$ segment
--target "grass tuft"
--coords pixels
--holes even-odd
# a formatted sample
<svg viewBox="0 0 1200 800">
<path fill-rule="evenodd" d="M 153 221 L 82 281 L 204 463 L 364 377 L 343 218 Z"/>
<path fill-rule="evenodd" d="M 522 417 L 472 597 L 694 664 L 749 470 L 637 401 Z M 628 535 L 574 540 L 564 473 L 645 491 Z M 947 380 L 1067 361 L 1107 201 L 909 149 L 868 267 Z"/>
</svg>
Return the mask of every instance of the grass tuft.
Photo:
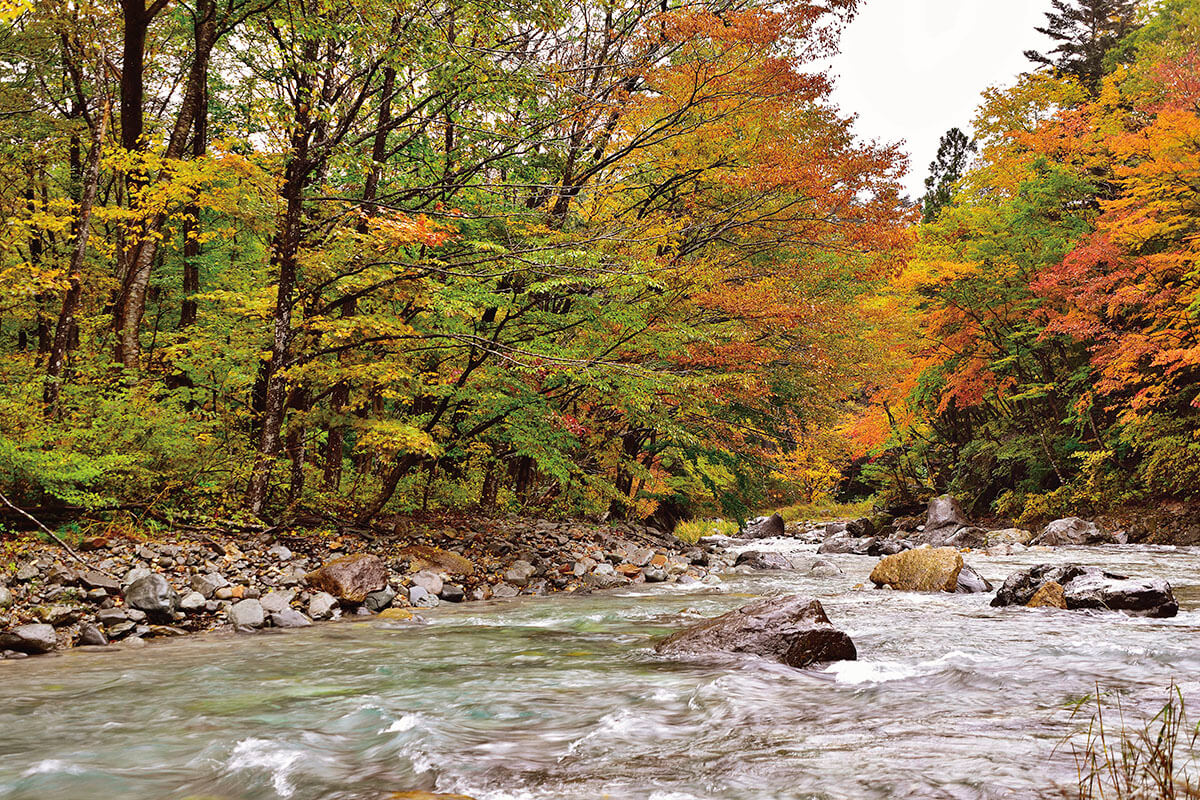
<svg viewBox="0 0 1200 800">
<path fill-rule="evenodd" d="M 1076 764 L 1078 783 L 1076 797 L 1080 800 L 1194 800 L 1200 797 L 1200 726 L 1190 723 L 1182 691 L 1173 684 L 1166 703 L 1152 718 L 1140 725 L 1129 726 L 1119 697 L 1113 707 L 1106 708 L 1098 690 L 1094 697 L 1094 710 L 1087 730 L 1066 737 Z M 1091 709 L 1091 698 L 1086 698 L 1076 709 L 1075 714 L 1080 714 L 1085 707 Z"/>
</svg>

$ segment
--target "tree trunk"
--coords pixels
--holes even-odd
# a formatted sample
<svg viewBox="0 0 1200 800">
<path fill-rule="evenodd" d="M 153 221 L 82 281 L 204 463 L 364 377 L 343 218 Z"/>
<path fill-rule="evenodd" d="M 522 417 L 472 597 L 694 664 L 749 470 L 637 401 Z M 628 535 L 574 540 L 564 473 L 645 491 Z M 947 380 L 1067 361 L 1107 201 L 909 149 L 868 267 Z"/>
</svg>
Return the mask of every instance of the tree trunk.
<svg viewBox="0 0 1200 800">
<path fill-rule="evenodd" d="M 275 236 L 272 260 L 277 272 L 277 293 L 273 319 L 273 342 L 266 383 L 265 400 L 258 451 L 246 492 L 245 505 L 254 515 L 261 515 L 266 502 L 273 465 L 280 451 L 287 392 L 285 369 L 292 337 L 292 316 L 297 274 L 297 261 L 302 233 L 304 194 L 307 178 L 313 167 L 310 158 L 310 138 L 312 131 L 311 104 L 314 93 L 314 78 L 310 70 L 301 70 L 298 77 L 290 145 L 290 155 L 280 193 L 287 209 Z M 302 56 L 305 64 L 317 63 L 318 49 L 316 40 L 309 39 L 304 42 Z"/>
<path fill-rule="evenodd" d="M 94 126 L 91 146 L 83 176 L 82 194 L 75 226 L 75 242 L 68 273 L 69 287 L 64 297 L 48 359 L 46 378 L 43 396 L 45 417 L 52 418 L 57 415 L 66 353 L 75 330 L 75 317 L 82 292 L 81 274 L 90 231 L 90 220 L 99 184 L 100 159 L 109 113 L 107 104 Z"/>
<path fill-rule="evenodd" d="M 158 236 L 164 221 L 163 215 L 156 214 L 143 222 L 138 240 L 130 251 L 121 277 L 122 285 L 114 312 L 116 338 L 115 359 L 129 369 L 140 367 L 141 353 L 139 335 L 145 312 L 148 288 L 158 248 Z M 142 148 L 144 91 L 143 86 L 144 52 L 146 33 L 154 17 L 162 7 L 160 0 L 146 11 L 143 0 L 123 0 L 126 30 L 121 88 L 122 98 L 122 145 L 128 152 Z M 182 156 L 189 134 L 206 94 L 208 65 L 216 37 L 215 3 L 206 0 L 198 6 L 195 30 L 195 50 L 183 99 L 164 155 L 167 163 Z M 144 179 L 139 177 L 131 181 L 131 189 Z"/>
</svg>

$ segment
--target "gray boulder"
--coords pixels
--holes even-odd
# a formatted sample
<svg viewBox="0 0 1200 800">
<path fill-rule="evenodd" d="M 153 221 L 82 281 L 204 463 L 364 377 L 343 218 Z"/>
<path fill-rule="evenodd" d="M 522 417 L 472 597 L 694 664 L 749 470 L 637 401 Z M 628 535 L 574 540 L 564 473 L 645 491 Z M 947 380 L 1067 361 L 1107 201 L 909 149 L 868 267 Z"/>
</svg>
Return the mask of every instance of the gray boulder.
<svg viewBox="0 0 1200 800">
<path fill-rule="evenodd" d="M 281 612 L 290 607 L 290 603 L 294 595 L 293 591 L 280 591 L 276 590 L 269 593 L 260 599 L 260 604 L 265 612 L 269 614 L 273 614 Z"/>
<path fill-rule="evenodd" d="M 970 566 L 964 565 L 958 576 L 955 593 L 963 594 L 982 593 L 991 592 L 993 588 L 992 584 L 984 578 Z"/>
<path fill-rule="evenodd" d="M 1051 546 L 1091 545 L 1116 543 L 1117 539 L 1110 534 L 1102 532 L 1095 523 L 1076 517 L 1070 517 L 1053 521 L 1046 526 L 1041 533 L 1032 541 L 1032 545 Z"/>
<path fill-rule="evenodd" d="M 440 599 L 447 602 L 460 603 L 465 600 L 465 592 L 462 587 L 455 584 L 445 583 L 442 588 L 442 590 L 439 594 Z"/>
<path fill-rule="evenodd" d="M 190 582 L 190 586 L 192 590 L 199 593 L 206 599 L 211 599 L 218 589 L 224 588 L 230 586 L 229 581 L 219 574 L 214 572 L 211 572 L 205 575 L 197 575 L 192 578 Z"/>
<path fill-rule="evenodd" d="M 308 614 L 312 619 L 324 620 L 332 618 L 338 604 L 336 598 L 325 592 L 318 592 L 311 597 L 308 606 Z"/>
<path fill-rule="evenodd" d="M 0 634 L 0 650 L 10 650 L 30 654 L 38 654 L 53 651 L 57 645 L 55 630 L 50 624 L 34 623 L 19 626 Z"/>
<path fill-rule="evenodd" d="M 77 645 L 82 646 L 107 646 L 109 643 L 108 639 L 102 631 L 95 624 L 88 624 L 82 625 Z"/>
<path fill-rule="evenodd" d="M 130 584 L 125 593 L 126 604 L 145 613 L 153 622 L 166 623 L 173 621 L 173 615 L 179 605 L 179 596 L 162 575 L 155 573 L 139 578 Z"/>
<path fill-rule="evenodd" d="M 270 618 L 273 626 L 281 628 L 294 628 L 311 626 L 312 622 L 306 616 L 292 608 L 288 607 L 280 611 L 271 613 Z"/>
<path fill-rule="evenodd" d="M 422 587 L 431 595 L 436 595 L 440 593 L 444 584 L 442 577 L 432 571 L 422 570 L 411 576 L 411 581 L 414 585 Z M 526 577 L 527 578 L 533 574 L 531 570 Z M 510 572 L 517 567 L 515 563 Z M 526 562 L 516 562 L 519 563 L 528 563 Z"/>
<path fill-rule="evenodd" d="M 13 603 L 13 597 L 11 592 L 6 586 L 0 586 L 0 610 L 11 607 Z"/>
<path fill-rule="evenodd" d="M 833 627 L 819 602 L 814 599 L 794 595 L 763 599 L 739 609 L 690 627 L 668 637 L 655 647 L 663 655 L 709 655 L 723 653 L 754 655 L 777 660 L 794 667 L 803 668 L 813 664 L 857 659 L 856 649 L 849 636 Z"/>
<path fill-rule="evenodd" d="M 396 591 L 390 586 L 386 586 L 382 589 L 368 594 L 363 604 L 364 608 L 373 613 L 378 613 L 391 605 L 396 596 Z"/>
<path fill-rule="evenodd" d="M 230 623 L 238 630 L 254 629 L 261 628 L 265 622 L 265 613 L 260 601 L 256 599 L 244 599 L 231 606 L 228 612 Z"/>
<path fill-rule="evenodd" d="M 969 522 L 958 500 L 949 494 L 931 499 L 928 505 L 925 527 L 927 531 L 951 527 L 956 528 L 967 526 Z"/>
</svg>

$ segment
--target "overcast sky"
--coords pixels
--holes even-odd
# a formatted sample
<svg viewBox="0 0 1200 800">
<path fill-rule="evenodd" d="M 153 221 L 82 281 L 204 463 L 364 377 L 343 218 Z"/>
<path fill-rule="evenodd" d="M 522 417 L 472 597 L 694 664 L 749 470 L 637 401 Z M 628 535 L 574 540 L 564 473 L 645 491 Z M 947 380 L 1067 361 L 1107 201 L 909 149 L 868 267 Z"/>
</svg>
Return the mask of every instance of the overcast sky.
<svg viewBox="0 0 1200 800">
<path fill-rule="evenodd" d="M 832 65 L 838 79 L 835 99 L 845 112 L 860 116 L 856 129 L 860 136 L 891 142 L 903 141 L 911 158 L 911 171 L 906 184 L 914 198 L 924 193 L 923 182 L 943 132 L 956 125 L 967 131 L 982 91 L 991 86 L 1011 84 L 1017 75 L 1031 67 L 1022 52 L 1028 48 L 1045 49 L 1045 40 L 1033 27 L 1044 24 L 1050 0 L 865 0 L 858 17 L 845 32 L 842 54 Z"/>
</svg>

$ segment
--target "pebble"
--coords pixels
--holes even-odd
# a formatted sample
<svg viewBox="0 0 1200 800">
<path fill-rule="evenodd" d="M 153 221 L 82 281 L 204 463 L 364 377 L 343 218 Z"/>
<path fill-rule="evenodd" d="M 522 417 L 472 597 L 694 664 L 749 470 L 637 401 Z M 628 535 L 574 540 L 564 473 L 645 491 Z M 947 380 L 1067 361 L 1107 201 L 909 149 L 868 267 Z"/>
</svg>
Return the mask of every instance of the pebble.
<svg viewBox="0 0 1200 800">
<path fill-rule="evenodd" d="M 204 596 L 200 592 L 192 591 L 181 598 L 179 606 L 182 610 L 194 612 L 205 608 L 207 602 Z"/>
<path fill-rule="evenodd" d="M 260 604 L 264 611 L 269 614 L 273 614 L 281 612 L 290 607 L 291 601 L 295 593 L 291 591 L 273 591 L 261 598 Z"/>
<path fill-rule="evenodd" d="M 289 628 L 306 627 L 311 625 L 313 622 L 300 612 L 289 607 L 277 612 L 273 612 L 270 616 L 272 624 L 276 627 L 283 628 Z"/>
</svg>

